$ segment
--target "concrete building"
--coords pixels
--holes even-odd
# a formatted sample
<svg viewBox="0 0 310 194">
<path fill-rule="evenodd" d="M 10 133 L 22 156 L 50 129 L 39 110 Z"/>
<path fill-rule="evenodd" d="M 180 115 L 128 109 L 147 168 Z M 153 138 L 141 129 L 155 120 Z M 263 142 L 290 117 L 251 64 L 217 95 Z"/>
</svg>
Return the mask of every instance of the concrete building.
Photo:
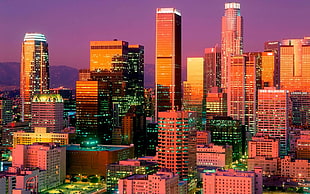
<svg viewBox="0 0 310 194">
<path fill-rule="evenodd" d="M 35 143 L 31 145 L 16 145 L 12 152 L 12 166 L 20 168 L 39 168 L 41 172 L 40 173 L 39 189 L 42 190 L 52 188 L 62 184 L 65 179 L 66 173 L 66 154 L 65 147 L 60 147 L 53 143 Z"/>
<path fill-rule="evenodd" d="M 248 141 L 248 156 L 249 158 L 253 158 L 259 156 L 270 158 L 279 157 L 279 150 L 280 148 L 279 143 L 279 139 L 276 139 L 271 137 L 267 135 L 263 136 L 259 136 L 257 135 L 251 138 L 253 139 L 250 141 Z"/>
<path fill-rule="evenodd" d="M 34 127 L 34 132 L 32 132 L 18 131 L 13 133 L 13 147 L 17 147 L 15 146 L 19 144 L 26 145 L 30 145 L 36 142 L 49 142 L 56 143 L 61 145 L 65 145 L 69 144 L 69 139 L 75 135 L 71 133 L 52 133 L 47 132 L 47 128 L 45 127 Z"/>
<path fill-rule="evenodd" d="M 152 175 L 132 175 L 126 178 L 122 179 L 119 180 L 119 193 L 133 194 L 138 193 L 142 193 L 173 194 L 179 193 L 179 186 L 178 188 L 179 181 L 179 176 L 171 172 L 166 172 L 162 170 Z"/>
<path fill-rule="evenodd" d="M 257 167 L 261 167 L 262 169 L 262 173 L 264 176 L 275 175 L 279 175 L 279 169 L 280 157 L 268 158 L 269 157 L 255 156 L 257 157 L 247 159 L 247 166 L 248 166 L 247 170 L 250 171 L 254 170 L 256 166 Z"/>
<path fill-rule="evenodd" d="M 12 100 L 4 99 L 5 98 L 0 98 L 0 125 L 5 125 L 11 122 L 12 122 L 13 118 L 13 110 L 12 108 L 13 104 Z"/>
<path fill-rule="evenodd" d="M 296 144 L 296 158 L 301 159 L 306 159 L 310 160 L 310 135 L 309 133 L 307 134 L 302 134 L 300 135 L 300 139 L 297 139 Z M 302 130 L 301 132 L 303 132 Z"/>
<path fill-rule="evenodd" d="M 149 162 L 144 160 L 139 160 L 129 159 L 127 160 L 123 160 L 116 163 L 108 164 L 107 169 L 107 191 L 112 193 L 117 190 L 118 182 L 118 180 L 126 177 L 127 176 L 134 174 L 141 174 L 139 175 L 148 174 L 152 174 L 157 172 L 157 163 L 153 162 Z"/>
<path fill-rule="evenodd" d="M 196 165 L 199 166 L 210 166 L 222 168 L 228 167 L 231 164 L 232 160 L 232 146 L 228 145 L 220 146 L 222 145 L 215 145 L 212 143 L 208 144 L 204 145 L 198 144 L 197 147 L 197 151 L 196 155 L 197 159 Z"/>
<path fill-rule="evenodd" d="M 203 175 L 203 194 L 219 193 L 240 194 L 263 194 L 262 172 L 262 168 L 255 168 L 255 171 L 236 171 L 230 168 L 228 171 L 217 169 L 216 173 L 207 173 Z"/>
<path fill-rule="evenodd" d="M 209 144 L 211 141 L 211 132 L 209 131 L 198 131 L 196 132 L 197 136 L 196 138 L 197 144 Z"/>
<path fill-rule="evenodd" d="M 281 158 L 280 167 L 281 176 L 289 177 L 295 179 L 309 181 L 310 179 L 310 164 L 309 160 L 299 159 L 294 159 L 289 156 L 285 156 L 282 160 Z"/>
<path fill-rule="evenodd" d="M 63 113 L 64 111 L 64 104 L 63 99 L 60 94 L 37 94 L 33 96 L 33 97 L 31 105 L 31 112 L 32 116 L 31 121 L 31 125 L 32 129 L 35 127 L 45 127 L 47 128 L 49 132 L 59 132 L 63 129 L 64 125 Z"/>
</svg>

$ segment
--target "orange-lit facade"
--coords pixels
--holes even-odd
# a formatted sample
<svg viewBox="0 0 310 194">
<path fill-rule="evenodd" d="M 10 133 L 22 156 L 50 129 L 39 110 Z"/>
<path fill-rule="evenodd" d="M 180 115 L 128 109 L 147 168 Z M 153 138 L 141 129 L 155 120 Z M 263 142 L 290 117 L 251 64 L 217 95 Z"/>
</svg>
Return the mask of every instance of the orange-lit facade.
<svg viewBox="0 0 310 194">
<path fill-rule="evenodd" d="M 279 87 L 280 78 L 279 75 L 279 65 L 277 62 L 277 54 L 273 51 L 265 51 L 267 52 L 262 52 L 261 57 L 262 57 L 261 74 L 262 83 L 262 87 Z"/>
<path fill-rule="evenodd" d="M 156 88 L 156 106 L 157 112 L 169 110 L 174 109 L 181 110 L 181 42 L 181 13 L 177 10 L 173 8 L 158 8 L 156 15 L 156 72 L 155 76 Z"/>
<path fill-rule="evenodd" d="M 203 79 L 204 73 L 203 69 L 204 59 L 200 57 L 196 57 L 198 58 L 187 58 L 187 81 L 184 82 L 184 94 L 183 98 L 184 100 L 183 102 L 184 110 L 196 111 L 196 112 L 200 113 L 202 112 L 203 92 Z"/>
<path fill-rule="evenodd" d="M 116 40 L 112 41 L 90 41 L 90 71 L 103 70 L 112 70 L 114 65 L 115 66 L 119 63 L 123 63 L 127 62 L 128 47 L 128 43 L 124 41 L 121 41 Z"/>
<path fill-rule="evenodd" d="M 222 53 L 221 74 L 222 78 L 221 83 L 222 88 L 227 88 L 228 86 L 228 79 L 230 75 L 229 63 L 231 55 L 239 55 L 243 54 L 243 18 L 240 14 L 240 3 L 233 2 L 231 3 L 225 3 L 225 12 L 223 17 L 222 15 L 222 33 L 221 31 L 222 36 L 221 41 Z"/>
<path fill-rule="evenodd" d="M 231 71 L 229 80 L 228 97 L 228 115 L 235 119 L 242 121 L 242 124 L 246 126 L 249 132 L 253 135 L 256 133 L 256 119 L 257 89 L 261 87 L 260 67 L 261 67 L 261 53 L 249 53 L 241 56 L 235 56 L 231 57 L 230 71 Z"/>
<path fill-rule="evenodd" d="M 21 63 L 20 80 L 20 94 L 22 102 L 22 121 L 31 121 L 31 101 L 34 94 L 41 94 L 49 92 L 49 67 L 48 44 L 45 35 L 37 33 L 26 33 L 22 45 Z"/>
<path fill-rule="evenodd" d="M 220 116 L 227 116 L 227 94 L 222 92 L 221 91 L 218 87 L 213 87 L 210 92 L 207 93 L 206 102 L 206 118 L 208 119 L 212 119 L 213 117 Z"/>
<path fill-rule="evenodd" d="M 281 89 L 289 90 L 291 92 L 297 91 L 310 92 L 310 38 L 308 37 L 302 39 L 291 39 L 283 40 L 280 49 L 280 83 Z"/>
</svg>

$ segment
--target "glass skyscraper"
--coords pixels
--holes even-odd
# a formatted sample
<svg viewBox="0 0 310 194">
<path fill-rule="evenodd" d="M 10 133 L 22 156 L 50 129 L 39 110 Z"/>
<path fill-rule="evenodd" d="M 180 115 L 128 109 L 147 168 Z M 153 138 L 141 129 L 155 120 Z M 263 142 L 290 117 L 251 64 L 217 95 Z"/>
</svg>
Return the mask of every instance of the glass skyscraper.
<svg viewBox="0 0 310 194">
<path fill-rule="evenodd" d="M 43 94 L 49 92 L 49 65 L 48 44 L 45 35 L 38 33 L 26 33 L 22 45 L 21 65 L 20 78 L 20 94 L 22 102 L 22 121 L 31 121 L 31 105 L 32 97 L 36 94 Z"/>
</svg>

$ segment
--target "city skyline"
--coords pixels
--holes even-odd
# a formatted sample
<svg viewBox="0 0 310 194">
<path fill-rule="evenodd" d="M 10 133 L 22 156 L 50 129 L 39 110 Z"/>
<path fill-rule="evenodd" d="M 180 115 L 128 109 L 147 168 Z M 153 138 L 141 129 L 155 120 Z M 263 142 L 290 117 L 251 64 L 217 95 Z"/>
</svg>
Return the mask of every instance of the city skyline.
<svg viewBox="0 0 310 194">
<path fill-rule="evenodd" d="M 172 0 L 168 1 L 144 2 L 140 0 L 135 0 L 128 2 L 95 2 L 89 3 L 82 1 L 68 2 L 47 2 L 39 5 L 36 0 L 32 0 L 25 2 L 21 1 L 15 2 L 4 1 L 0 3 L 0 18 L 4 19 L 1 24 L 2 34 L 0 41 L 4 46 L 0 49 L 0 62 L 14 61 L 18 62 L 20 57 L 20 42 L 26 32 L 37 32 L 45 34 L 50 44 L 50 64 L 54 66 L 63 65 L 79 68 L 86 68 L 89 64 L 89 40 L 112 40 L 116 38 L 145 46 L 145 64 L 155 64 L 155 10 L 159 7 L 174 7 L 182 11 L 183 18 L 183 52 L 182 56 L 183 68 L 185 67 L 186 57 L 193 57 L 202 56 L 204 48 L 213 47 L 216 43 L 220 43 L 221 19 L 225 1 L 208 2 L 197 0 L 194 5 L 189 2 Z M 250 2 L 240 0 L 242 13 L 244 17 L 244 51 L 263 51 L 263 42 L 270 40 L 278 40 L 305 37 L 310 29 L 310 25 L 302 20 L 308 17 L 307 9 L 310 5 L 310 1 L 302 0 L 297 3 L 285 0 Z M 122 26 L 126 30 L 116 30 L 118 26 Z M 44 15 L 38 18 L 37 15 Z"/>
</svg>

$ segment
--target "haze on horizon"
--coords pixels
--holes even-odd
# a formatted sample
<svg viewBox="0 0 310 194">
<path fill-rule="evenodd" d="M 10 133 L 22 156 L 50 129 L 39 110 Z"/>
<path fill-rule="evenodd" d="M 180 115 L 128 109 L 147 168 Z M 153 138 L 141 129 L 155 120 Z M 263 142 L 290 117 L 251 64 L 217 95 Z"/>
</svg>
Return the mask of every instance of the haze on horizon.
<svg viewBox="0 0 310 194">
<path fill-rule="evenodd" d="M 0 26 L 1 30 L 0 43 L 0 62 L 19 62 L 21 53 L 21 43 L 26 32 L 39 32 L 46 35 L 49 45 L 50 65 L 65 65 L 77 68 L 89 68 L 89 40 L 111 40 L 115 39 L 124 40 L 132 44 L 140 44 L 145 46 L 145 64 L 155 64 L 155 16 L 156 8 L 163 7 L 174 7 L 180 10 L 182 14 L 183 67 L 187 57 L 202 56 L 205 48 L 220 44 L 221 21 L 224 11 L 225 0 L 197 0 L 193 1 L 183 0 L 158 0 L 154 1 L 136 0 L 124 1 L 118 0 L 112 1 L 96 0 L 92 1 L 78 0 L 53 1 L 49 0 L 43 2 L 39 0 L 17 0 L 13 1 L 4 0 L 0 1 Z M 241 4 L 241 14 L 244 18 L 244 45 L 245 51 L 263 51 L 263 42 L 271 40 L 281 40 L 287 38 L 302 38 L 310 35 L 310 23 L 305 20 L 310 17 L 310 0 L 293 1 L 289 0 L 262 0 L 258 1 L 238 0 Z"/>
</svg>

